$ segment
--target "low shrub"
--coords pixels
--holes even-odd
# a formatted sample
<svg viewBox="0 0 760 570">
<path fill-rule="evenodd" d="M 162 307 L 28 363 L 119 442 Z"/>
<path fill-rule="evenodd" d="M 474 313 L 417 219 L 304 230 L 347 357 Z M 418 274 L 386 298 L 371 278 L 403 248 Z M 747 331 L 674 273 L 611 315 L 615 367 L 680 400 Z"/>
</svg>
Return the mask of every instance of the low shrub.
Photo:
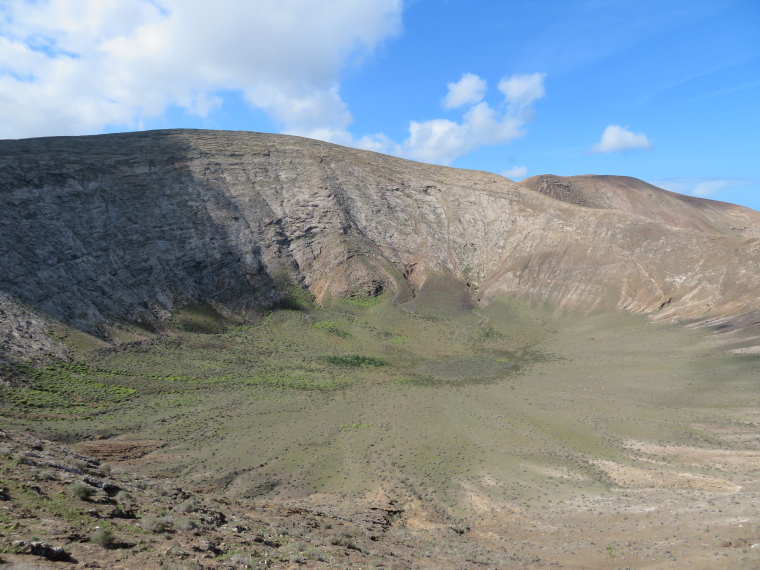
<svg viewBox="0 0 760 570">
<path fill-rule="evenodd" d="M 77 482 L 70 485 L 69 489 L 74 496 L 82 500 L 89 500 L 96 491 L 95 488 L 82 482 Z"/>
<path fill-rule="evenodd" d="M 376 358 L 357 355 L 352 355 L 350 356 L 330 356 L 324 357 L 325 361 L 331 364 L 339 366 L 348 367 L 373 366 L 378 367 L 388 364 L 384 361 Z"/>
<path fill-rule="evenodd" d="M 339 323 L 332 321 L 321 321 L 313 325 L 314 327 L 322 330 L 330 334 L 337 336 L 341 338 L 346 338 L 350 336 L 350 333 L 344 330 Z"/>
<path fill-rule="evenodd" d="M 163 518 L 155 517 L 145 517 L 140 522 L 140 526 L 146 531 L 158 534 L 164 532 L 169 529 L 169 524 Z"/>
<path fill-rule="evenodd" d="M 52 480 L 56 478 L 51 471 L 38 469 L 34 469 L 30 470 L 30 474 L 32 478 L 38 481 Z"/>
<path fill-rule="evenodd" d="M 190 519 L 184 518 L 186 519 L 180 519 L 174 524 L 174 528 L 178 530 L 187 531 L 194 530 L 197 526 L 196 522 Z"/>
<path fill-rule="evenodd" d="M 82 460 L 75 459 L 70 462 L 70 465 L 75 468 L 81 471 L 83 471 L 87 469 L 89 465 L 88 464 L 88 463 Z"/>
<path fill-rule="evenodd" d="M 346 548 L 354 549 L 358 549 L 352 538 L 350 534 L 344 531 L 338 534 L 333 535 L 330 539 L 330 544 L 337 546 L 342 546 Z"/>
<path fill-rule="evenodd" d="M 197 511 L 197 506 L 194 501 L 188 500 L 181 503 L 175 507 L 176 511 L 184 513 L 191 513 Z"/>
<path fill-rule="evenodd" d="M 255 563 L 252 557 L 242 554 L 235 554 L 230 558 L 230 562 L 236 566 L 236 567 L 251 568 L 253 567 Z"/>
<path fill-rule="evenodd" d="M 123 490 L 121 490 L 116 494 L 115 498 L 118 503 L 126 507 L 131 507 L 134 503 L 134 499 L 132 495 L 128 492 Z"/>
<path fill-rule="evenodd" d="M 157 495 L 166 497 L 175 495 L 179 490 L 177 487 L 170 483 L 165 483 L 156 488 Z"/>
<path fill-rule="evenodd" d="M 114 542 L 114 537 L 113 533 L 110 529 L 106 528 L 99 528 L 92 533 L 90 537 L 90 542 L 94 543 L 104 548 L 109 548 L 113 546 Z"/>
</svg>

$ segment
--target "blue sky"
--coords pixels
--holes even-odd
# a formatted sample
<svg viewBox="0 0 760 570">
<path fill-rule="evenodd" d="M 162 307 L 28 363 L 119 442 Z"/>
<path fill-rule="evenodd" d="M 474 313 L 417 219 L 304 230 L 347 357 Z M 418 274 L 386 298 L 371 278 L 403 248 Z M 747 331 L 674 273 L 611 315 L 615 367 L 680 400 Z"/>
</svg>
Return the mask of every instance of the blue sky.
<svg viewBox="0 0 760 570">
<path fill-rule="evenodd" d="M 760 210 L 760 3 L 756 0 L 590 0 L 566 1 L 406 0 L 149 0 L 4 0 L 0 4 L 0 138 L 89 134 L 143 129 L 184 127 L 294 133 L 424 161 L 502 173 L 515 180 L 538 174 L 617 174 L 637 177 L 675 191 L 742 204 Z"/>
</svg>

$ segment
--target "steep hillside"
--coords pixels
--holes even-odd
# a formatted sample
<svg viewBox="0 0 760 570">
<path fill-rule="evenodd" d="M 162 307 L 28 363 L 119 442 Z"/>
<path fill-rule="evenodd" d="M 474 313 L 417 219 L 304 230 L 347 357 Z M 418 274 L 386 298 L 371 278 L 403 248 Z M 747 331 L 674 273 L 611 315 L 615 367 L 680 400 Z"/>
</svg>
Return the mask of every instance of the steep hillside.
<svg viewBox="0 0 760 570">
<path fill-rule="evenodd" d="M 0 288 L 14 303 L 91 333 L 106 334 L 108 325 L 122 320 L 155 326 L 180 306 L 199 301 L 234 314 L 283 300 L 295 285 L 307 286 L 320 301 L 330 296 L 372 295 L 389 290 L 400 303 L 412 297 L 431 275 L 449 273 L 464 280 L 480 301 L 499 292 L 566 310 L 617 309 L 653 313 L 669 319 L 738 314 L 757 307 L 756 292 L 760 283 L 760 241 L 698 230 L 704 219 L 695 215 L 683 228 L 619 210 L 583 208 L 555 200 L 492 174 L 428 165 L 296 137 L 242 132 L 176 130 L 93 136 L 0 141 Z"/>
<path fill-rule="evenodd" d="M 565 202 L 596 209 L 612 209 L 634 214 L 668 225 L 697 231 L 750 238 L 760 238 L 760 213 L 737 205 L 683 195 L 662 189 L 638 179 L 624 176 L 610 176 L 588 175 L 565 177 L 550 175 L 539 175 L 520 181 L 521 185 L 542 194 Z"/>
</svg>

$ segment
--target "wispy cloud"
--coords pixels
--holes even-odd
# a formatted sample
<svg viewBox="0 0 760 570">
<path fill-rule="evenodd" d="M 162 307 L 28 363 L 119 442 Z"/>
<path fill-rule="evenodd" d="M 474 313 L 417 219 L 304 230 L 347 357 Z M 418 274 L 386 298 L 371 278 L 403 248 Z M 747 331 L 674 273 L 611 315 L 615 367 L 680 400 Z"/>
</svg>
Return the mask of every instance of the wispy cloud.
<svg viewBox="0 0 760 570">
<path fill-rule="evenodd" d="M 738 66 L 748 61 L 745 57 L 736 61 L 712 67 L 712 68 L 678 78 L 665 83 L 645 94 L 634 102 L 638 105 L 642 105 L 648 103 L 662 94 L 688 84 L 698 79 L 708 77 L 718 73 Z"/>
<path fill-rule="evenodd" d="M 654 185 L 675 192 L 700 197 L 707 197 L 714 196 L 727 189 L 749 186 L 757 182 L 757 180 L 744 178 L 711 178 L 684 177 L 648 181 Z"/>
<path fill-rule="evenodd" d="M 618 125 L 608 125 L 602 134 L 600 142 L 593 145 L 590 150 L 591 153 L 612 153 L 637 149 L 650 149 L 654 146 L 644 133 L 635 133 L 625 128 Z"/>
<path fill-rule="evenodd" d="M 517 60 L 530 68 L 544 69 L 553 74 L 564 74 L 596 62 L 610 58 L 639 44 L 649 41 L 674 28 L 683 28 L 690 23 L 709 18 L 722 7 L 720 2 L 672 2 L 666 4 L 657 0 L 624 1 L 611 3 L 598 0 L 576 0 L 572 2 L 550 2 L 553 16 L 546 19 L 546 24 L 536 27 L 531 40 L 523 45 L 517 55 Z"/>
<path fill-rule="evenodd" d="M 755 81 L 732 87 L 719 90 L 688 99 L 684 103 L 690 103 L 729 94 L 753 87 L 760 86 L 760 80 Z"/>
</svg>

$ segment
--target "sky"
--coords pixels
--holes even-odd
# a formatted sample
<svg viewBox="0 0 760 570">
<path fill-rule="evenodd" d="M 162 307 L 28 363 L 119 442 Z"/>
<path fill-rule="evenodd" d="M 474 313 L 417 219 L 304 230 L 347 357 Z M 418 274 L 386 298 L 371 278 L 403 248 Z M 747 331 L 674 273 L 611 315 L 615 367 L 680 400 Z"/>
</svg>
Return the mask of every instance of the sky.
<svg viewBox="0 0 760 570">
<path fill-rule="evenodd" d="M 422 161 L 497 173 L 517 181 L 533 175 L 611 174 L 632 176 L 676 192 L 760 208 L 760 0 L 295 0 L 0 0 L 0 138 L 80 135 L 167 128 L 245 130 L 299 135 Z"/>
</svg>

